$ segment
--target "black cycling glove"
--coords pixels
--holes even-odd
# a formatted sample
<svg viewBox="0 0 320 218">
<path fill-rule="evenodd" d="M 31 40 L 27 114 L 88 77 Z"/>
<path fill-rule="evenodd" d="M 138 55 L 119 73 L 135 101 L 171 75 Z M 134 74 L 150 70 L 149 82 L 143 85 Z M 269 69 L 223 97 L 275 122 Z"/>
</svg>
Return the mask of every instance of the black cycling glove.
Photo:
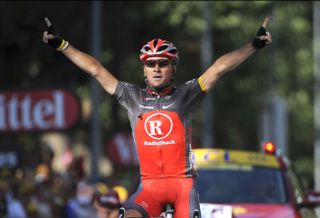
<svg viewBox="0 0 320 218">
<path fill-rule="evenodd" d="M 58 51 L 63 51 L 67 48 L 69 44 L 68 41 L 64 40 L 55 29 L 52 25 L 49 19 L 46 16 L 45 20 L 48 34 L 50 34 L 54 36 L 54 38 L 52 39 L 48 39 L 48 44 L 53 47 Z"/>
<path fill-rule="evenodd" d="M 262 25 L 257 32 L 255 37 L 252 41 L 251 43 L 254 48 L 257 49 L 261 49 L 266 45 L 266 41 L 268 40 L 263 40 L 259 39 L 259 36 L 266 35 L 267 35 L 266 30 Z"/>
</svg>

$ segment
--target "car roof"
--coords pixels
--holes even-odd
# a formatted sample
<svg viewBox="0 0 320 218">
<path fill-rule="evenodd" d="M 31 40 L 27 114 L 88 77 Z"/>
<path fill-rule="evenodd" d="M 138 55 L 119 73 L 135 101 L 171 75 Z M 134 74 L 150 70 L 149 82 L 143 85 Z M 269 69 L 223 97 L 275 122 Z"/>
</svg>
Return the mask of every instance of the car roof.
<svg viewBox="0 0 320 218">
<path fill-rule="evenodd" d="M 262 152 L 249 151 L 241 150 L 225 149 L 209 148 L 198 148 L 193 150 L 193 160 L 195 163 L 197 168 L 217 168 L 220 166 L 225 166 L 223 167 L 235 165 L 239 166 L 248 166 L 265 167 L 279 169 L 282 165 L 277 156 L 271 154 L 267 154 Z"/>
</svg>

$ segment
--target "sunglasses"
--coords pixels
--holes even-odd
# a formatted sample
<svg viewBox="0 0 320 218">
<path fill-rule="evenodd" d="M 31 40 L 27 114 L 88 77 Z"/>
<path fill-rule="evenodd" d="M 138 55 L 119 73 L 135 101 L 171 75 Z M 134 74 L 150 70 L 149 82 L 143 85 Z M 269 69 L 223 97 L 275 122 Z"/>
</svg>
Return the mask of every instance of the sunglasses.
<svg viewBox="0 0 320 218">
<path fill-rule="evenodd" d="M 160 68 L 168 66 L 170 63 L 171 62 L 167 59 L 159 59 L 155 60 L 149 60 L 145 61 L 145 65 L 148 67 L 152 68 L 156 66 L 158 63 L 158 65 Z"/>
</svg>

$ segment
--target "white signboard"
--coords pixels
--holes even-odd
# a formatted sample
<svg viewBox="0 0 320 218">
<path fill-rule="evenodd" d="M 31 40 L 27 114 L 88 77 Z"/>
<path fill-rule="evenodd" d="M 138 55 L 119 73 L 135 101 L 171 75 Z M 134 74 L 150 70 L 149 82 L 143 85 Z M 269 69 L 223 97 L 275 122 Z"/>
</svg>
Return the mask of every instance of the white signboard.
<svg viewBox="0 0 320 218">
<path fill-rule="evenodd" d="M 227 205 L 211 204 L 200 204 L 200 206 L 202 218 L 232 218 L 232 207 Z"/>
</svg>

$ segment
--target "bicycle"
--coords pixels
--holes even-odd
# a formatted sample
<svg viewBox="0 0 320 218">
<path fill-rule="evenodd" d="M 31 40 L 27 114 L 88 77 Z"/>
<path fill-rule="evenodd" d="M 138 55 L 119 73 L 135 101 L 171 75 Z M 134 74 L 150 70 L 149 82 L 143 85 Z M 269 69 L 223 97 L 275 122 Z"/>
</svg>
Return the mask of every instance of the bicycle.
<svg viewBox="0 0 320 218">
<path fill-rule="evenodd" d="M 173 204 L 166 204 L 164 211 L 165 215 L 165 218 L 174 218 L 174 209 L 172 205 Z M 124 218 L 125 216 L 125 208 L 121 207 L 119 210 L 119 217 L 117 218 Z M 193 214 L 193 218 L 200 218 L 200 211 L 196 209 Z M 159 218 L 161 217 L 163 216 L 159 216 Z"/>
</svg>

